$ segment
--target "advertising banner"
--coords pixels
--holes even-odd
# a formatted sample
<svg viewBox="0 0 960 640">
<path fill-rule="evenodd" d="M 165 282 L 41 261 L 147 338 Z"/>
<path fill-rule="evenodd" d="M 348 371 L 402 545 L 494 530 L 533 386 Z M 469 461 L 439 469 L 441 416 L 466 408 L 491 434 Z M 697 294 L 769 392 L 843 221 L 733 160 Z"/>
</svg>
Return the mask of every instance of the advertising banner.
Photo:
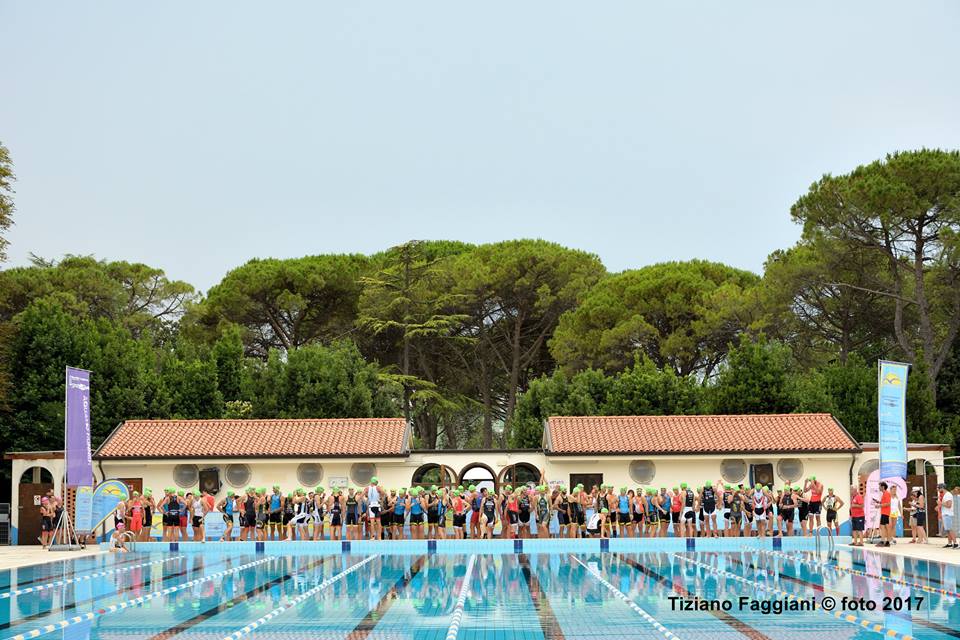
<svg viewBox="0 0 960 640">
<path fill-rule="evenodd" d="M 90 533 L 93 529 L 93 499 L 94 491 L 92 487 L 86 486 L 82 486 L 77 488 L 75 499 L 75 529 L 78 534 L 83 535 Z"/>
<path fill-rule="evenodd" d="M 903 363 L 879 361 L 878 418 L 880 473 L 881 479 L 898 478 L 907 478 L 907 446 L 905 406 L 909 365 Z"/>
<path fill-rule="evenodd" d="M 205 540 L 218 540 L 223 537 L 226 528 L 226 524 L 223 518 L 223 513 L 218 511 L 213 511 L 206 514 L 203 519 Z"/>
<path fill-rule="evenodd" d="M 129 491 L 126 485 L 121 480 L 110 479 L 99 484 L 93 492 L 92 503 L 92 520 L 94 529 L 110 518 L 120 502 L 126 502 L 129 498 Z"/>
<path fill-rule="evenodd" d="M 66 485 L 70 487 L 93 486 L 93 474 L 91 458 L 90 395 L 90 371 L 66 367 L 65 428 Z"/>
</svg>

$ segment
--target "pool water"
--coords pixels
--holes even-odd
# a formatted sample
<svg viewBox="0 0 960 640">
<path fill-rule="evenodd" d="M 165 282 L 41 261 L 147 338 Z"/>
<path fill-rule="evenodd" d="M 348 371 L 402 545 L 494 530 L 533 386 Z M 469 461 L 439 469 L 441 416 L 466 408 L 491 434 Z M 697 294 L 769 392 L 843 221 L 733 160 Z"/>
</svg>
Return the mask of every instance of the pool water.
<svg viewBox="0 0 960 640">
<path fill-rule="evenodd" d="M 201 553 L 161 551 L 96 556 L 0 572 L 0 638 L 43 637 L 82 640 L 99 638 L 167 640 L 173 638 L 238 639 L 248 637 L 294 639 L 319 638 L 506 639 L 667 638 L 810 638 L 960 638 L 960 600 L 956 597 L 959 567 L 856 550 L 655 553 L 350 555 L 279 555 L 214 551 Z M 846 596 L 882 604 L 884 598 L 900 598 L 900 611 L 848 611 L 849 621 L 823 610 L 773 613 L 739 608 L 739 602 L 821 602 Z M 677 610 L 678 602 L 697 602 L 731 601 L 731 610 Z"/>
</svg>

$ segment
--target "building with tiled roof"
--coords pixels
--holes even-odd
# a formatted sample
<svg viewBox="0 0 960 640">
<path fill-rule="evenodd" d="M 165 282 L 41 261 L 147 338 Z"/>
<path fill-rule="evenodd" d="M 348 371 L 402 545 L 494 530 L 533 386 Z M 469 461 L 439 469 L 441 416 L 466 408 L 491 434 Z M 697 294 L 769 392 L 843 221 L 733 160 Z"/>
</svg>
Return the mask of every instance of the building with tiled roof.
<svg viewBox="0 0 960 640">
<path fill-rule="evenodd" d="M 629 488 L 696 486 L 706 481 L 748 485 L 798 483 L 813 475 L 845 497 L 849 485 L 877 468 L 877 446 L 858 444 L 831 414 L 659 416 L 554 416 L 545 421 L 541 449 L 421 450 L 412 447 L 411 427 L 401 418 L 205 420 L 130 420 L 120 424 L 93 454 L 96 479 L 119 478 L 133 490 L 153 489 L 156 494 L 165 487 L 209 490 L 219 497 L 249 486 L 268 487 L 279 484 L 284 493 L 298 487 L 363 487 L 376 475 L 384 488 L 456 484 L 486 486 L 545 482 L 554 486 L 611 484 Z M 59 492 L 63 474 L 62 452 L 6 453 L 13 462 L 14 530 L 19 519 L 17 487 L 30 502 L 47 488 L 43 481 L 52 476 L 49 487 Z M 942 476 L 945 445 L 910 445 L 909 460 L 928 460 L 926 468 Z M 34 540 L 31 530 L 22 539 Z"/>
</svg>

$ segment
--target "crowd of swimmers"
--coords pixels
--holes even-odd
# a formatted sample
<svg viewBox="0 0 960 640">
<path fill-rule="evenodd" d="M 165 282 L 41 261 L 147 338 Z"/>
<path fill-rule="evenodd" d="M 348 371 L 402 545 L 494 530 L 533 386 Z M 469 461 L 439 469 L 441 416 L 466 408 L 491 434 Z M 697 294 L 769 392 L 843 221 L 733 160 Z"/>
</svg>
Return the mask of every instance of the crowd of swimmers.
<svg viewBox="0 0 960 640">
<path fill-rule="evenodd" d="M 873 521 L 866 522 L 866 498 L 857 484 L 850 488 L 849 504 L 811 475 L 802 485 L 786 485 L 776 490 L 760 484 L 750 487 L 710 481 L 694 487 L 684 483 L 670 489 L 616 487 L 607 483 L 588 488 L 545 485 L 503 486 L 497 491 L 484 486 L 382 488 L 376 477 L 365 487 L 297 489 L 283 494 L 279 486 L 232 491 L 218 501 L 211 492 L 165 489 L 159 498 L 149 490 L 133 492 L 128 500 L 118 504 L 114 513 L 114 528 L 122 541 L 151 540 L 154 514 L 160 514 L 163 541 L 206 541 L 205 517 L 218 512 L 225 523 L 221 540 L 261 541 L 278 540 L 444 539 L 516 538 L 637 537 L 727 537 L 819 535 L 825 526 L 827 536 L 840 535 L 840 510 L 848 506 L 854 546 L 861 546 L 868 540 L 884 547 L 894 543 L 899 518 L 912 533 L 912 543 L 927 543 L 927 501 L 921 489 L 915 487 L 906 498 L 898 495 L 897 487 L 881 481 L 879 496 L 873 500 Z M 934 508 L 948 547 L 958 548 L 954 500 L 960 497 L 960 487 L 950 491 L 941 483 Z M 51 494 L 41 499 L 41 543 L 49 546 L 64 507 L 62 501 Z"/>
<path fill-rule="evenodd" d="M 608 483 L 592 487 L 504 486 L 497 490 L 473 486 L 382 489 L 376 477 L 365 487 L 297 489 L 284 494 L 278 484 L 271 489 L 250 487 L 240 492 L 230 491 L 218 502 L 210 492 L 165 489 L 159 500 L 148 489 L 116 507 L 115 528 L 123 526 L 131 540 L 149 540 L 154 513 L 161 515 L 164 541 L 188 541 L 188 523 L 195 541 L 205 541 L 204 520 L 208 513 L 219 512 L 224 520 L 223 540 L 248 540 L 399 539 L 408 536 L 414 539 L 467 538 L 493 538 L 498 524 L 500 538 L 550 537 L 713 537 L 818 535 L 824 525 L 829 536 L 839 535 L 839 514 L 846 502 L 812 476 L 801 485 L 788 485 L 775 489 L 759 484 L 752 487 L 710 482 L 694 487 L 684 483 L 670 489 L 614 487 Z M 851 508 L 858 509 L 857 496 L 853 492 Z"/>
</svg>

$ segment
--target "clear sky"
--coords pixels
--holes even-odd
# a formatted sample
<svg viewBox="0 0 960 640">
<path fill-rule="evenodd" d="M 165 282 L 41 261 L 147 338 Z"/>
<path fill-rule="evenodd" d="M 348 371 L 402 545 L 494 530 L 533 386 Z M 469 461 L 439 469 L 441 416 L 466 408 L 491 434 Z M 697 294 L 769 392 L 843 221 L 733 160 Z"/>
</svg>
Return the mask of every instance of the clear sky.
<svg viewBox="0 0 960 640">
<path fill-rule="evenodd" d="M 18 176 L 16 225 L 9 235 L 11 264 L 23 264 L 31 252 L 50 259 L 69 253 L 146 262 L 205 290 L 252 257 L 289 257 L 328 252 L 373 252 L 409 239 L 458 239 L 476 243 L 537 236 L 596 253 L 613 272 L 672 259 L 707 258 L 758 271 L 769 252 L 795 243 L 800 231 L 789 219 L 789 207 L 823 172 L 842 173 L 895 149 L 960 146 L 960 1 L 868 1 L 534 2 L 132 2 L 58 3 L 0 0 L 0 138 L 10 149 Z"/>
</svg>

